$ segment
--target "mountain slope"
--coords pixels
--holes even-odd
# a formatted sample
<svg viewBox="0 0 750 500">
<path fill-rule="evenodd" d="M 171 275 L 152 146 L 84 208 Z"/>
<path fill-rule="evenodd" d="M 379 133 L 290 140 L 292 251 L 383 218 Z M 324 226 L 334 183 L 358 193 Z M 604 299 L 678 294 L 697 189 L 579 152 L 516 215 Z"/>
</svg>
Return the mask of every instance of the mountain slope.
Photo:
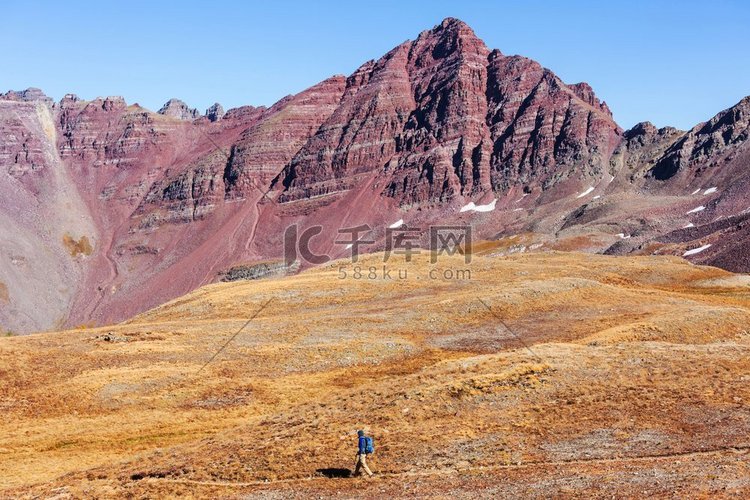
<svg viewBox="0 0 750 500">
<path fill-rule="evenodd" d="M 750 335 L 750 300 L 747 277 L 669 257 L 625 257 L 556 253 L 494 257 L 491 245 L 483 255 L 473 255 L 471 279 L 427 279 L 431 271 L 464 268 L 464 260 L 455 255 L 432 266 L 425 254 L 398 265 L 410 273 L 407 280 L 339 280 L 339 262 L 280 279 L 209 285 L 122 324 L 109 328 L 0 339 L 0 404 L 5 418 L 0 423 L 0 496 L 144 497 L 193 496 L 351 496 L 363 494 L 432 497 L 450 492 L 459 497 L 516 496 L 554 497 L 592 491 L 603 496 L 746 495 L 750 489 L 748 466 Z M 325 478 L 352 469 L 357 428 L 365 428 L 376 438 L 373 481 Z M 382 254 L 364 257 L 362 266 L 381 265 Z"/>
</svg>

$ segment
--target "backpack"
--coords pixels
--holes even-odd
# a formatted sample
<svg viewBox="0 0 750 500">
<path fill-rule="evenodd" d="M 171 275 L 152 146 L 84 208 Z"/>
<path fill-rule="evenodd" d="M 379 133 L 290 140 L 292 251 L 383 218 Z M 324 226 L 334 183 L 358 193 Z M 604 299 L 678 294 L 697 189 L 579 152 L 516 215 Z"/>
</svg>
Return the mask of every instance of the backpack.
<svg viewBox="0 0 750 500">
<path fill-rule="evenodd" d="M 365 437 L 365 452 L 366 454 L 370 454 L 374 453 L 374 446 L 372 437 L 367 436 L 369 437 Z"/>
</svg>

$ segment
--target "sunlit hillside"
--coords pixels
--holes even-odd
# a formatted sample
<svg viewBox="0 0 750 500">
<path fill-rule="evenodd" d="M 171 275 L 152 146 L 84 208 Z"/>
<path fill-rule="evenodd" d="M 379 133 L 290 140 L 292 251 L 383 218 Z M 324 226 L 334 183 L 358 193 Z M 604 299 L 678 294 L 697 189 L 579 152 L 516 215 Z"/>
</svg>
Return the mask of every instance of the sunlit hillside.
<svg viewBox="0 0 750 500">
<path fill-rule="evenodd" d="M 566 253 L 523 254 L 497 258 L 489 251 L 468 263 L 458 256 L 441 258 L 434 267 L 423 253 L 410 262 L 389 260 L 392 279 L 383 278 L 382 254 L 362 258 L 363 275 L 356 280 L 352 263 L 338 262 L 290 277 L 209 285 L 117 326 L 0 339 L 0 490 L 3 496 L 83 497 L 116 495 L 151 496 L 314 496 L 366 494 L 370 496 L 568 496 L 585 490 L 602 495 L 748 494 L 750 487 L 748 452 L 750 425 L 750 279 L 714 268 L 694 266 L 677 257 L 619 257 Z M 365 428 L 375 439 L 374 478 L 339 478 L 353 468 L 358 428 Z"/>
</svg>

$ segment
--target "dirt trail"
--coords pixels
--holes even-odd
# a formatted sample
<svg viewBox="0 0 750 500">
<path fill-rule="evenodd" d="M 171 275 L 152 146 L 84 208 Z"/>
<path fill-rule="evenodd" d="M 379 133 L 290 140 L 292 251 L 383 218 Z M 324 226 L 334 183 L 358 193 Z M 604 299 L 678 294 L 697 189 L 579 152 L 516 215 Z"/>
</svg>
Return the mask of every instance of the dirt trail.
<svg viewBox="0 0 750 500">
<path fill-rule="evenodd" d="M 667 460 L 675 458 L 687 458 L 704 456 L 733 454 L 746 456 L 750 450 L 750 444 L 737 446 L 718 448 L 708 450 L 677 452 L 678 453 L 644 455 L 632 457 L 602 458 L 585 458 L 550 461 L 531 461 L 518 464 L 510 464 L 490 466 L 482 466 L 459 469 L 449 468 L 414 471 L 375 473 L 376 478 L 411 477 L 445 475 L 465 473 L 475 473 L 485 471 L 506 470 L 550 467 L 583 464 L 620 464 Z M 180 484 L 208 486 L 239 487 L 265 486 L 275 484 L 321 481 L 326 481 L 331 478 L 314 476 L 261 481 L 241 482 L 194 480 L 150 477 L 146 477 L 142 479 L 151 482 L 164 482 Z"/>
</svg>

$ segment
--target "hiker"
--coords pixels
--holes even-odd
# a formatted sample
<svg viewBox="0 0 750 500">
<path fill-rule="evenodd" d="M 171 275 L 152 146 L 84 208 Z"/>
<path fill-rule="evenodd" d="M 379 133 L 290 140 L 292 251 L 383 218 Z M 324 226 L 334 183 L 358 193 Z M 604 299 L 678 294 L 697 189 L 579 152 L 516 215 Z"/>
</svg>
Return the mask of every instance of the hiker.
<svg viewBox="0 0 750 500">
<path fill-rule="evenodd" d="M 356 464 L 354 474 L 356 476 L 360 474 L 360 468 L 364 468 L 370 478 L 373 474 L 367 465 L 366 456 L 373 453 L 374 451 L 373 441 L 371 437 L 365 436 L 364 430 L 358 430 L 358 448 Z"/>
</svg>

